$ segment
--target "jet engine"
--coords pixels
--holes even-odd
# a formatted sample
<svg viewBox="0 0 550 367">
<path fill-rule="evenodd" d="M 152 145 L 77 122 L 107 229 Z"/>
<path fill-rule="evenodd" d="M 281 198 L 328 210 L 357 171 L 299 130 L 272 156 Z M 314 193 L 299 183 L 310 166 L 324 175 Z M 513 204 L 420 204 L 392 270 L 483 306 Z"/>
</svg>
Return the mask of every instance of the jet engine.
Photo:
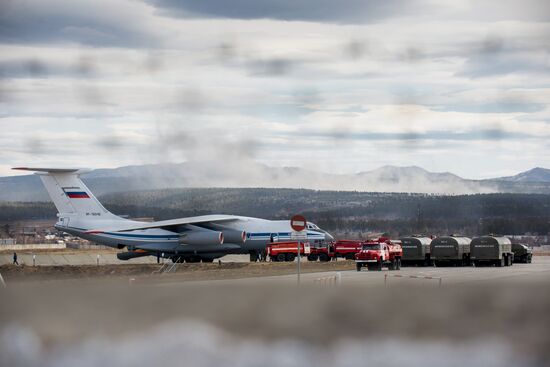
<svg viewBox="0 0 550 367">
<path fill-rule="evenodd" d="M 223 234 L 225 243 L 242 244 L 246 243 L 246 237 L 247 233 L 243 230 L 238 230 L 222 225 L 214 223 L 211 223 L 206 227 L 210 230 L 217 231 L 221 231 Z"/>
<path fill-rule="evenodd" d="M 220 245 L 224 243 L 224 235 L 222 232 L 205 230 L 206 231 L 191 231 L 180 234 L 179 242 L 182 244 L 193 245 L 205 245 L 220 244 Z"/>
<path fill-rule="evenodd" d="M 246 241 L 246 231 L 230 230 L 224 230 L 226 229 L 222 230 L 222 231 L 224 238 L 224 242 L 227 243 L 240 244 L 244 244 Z"/>
</svg>

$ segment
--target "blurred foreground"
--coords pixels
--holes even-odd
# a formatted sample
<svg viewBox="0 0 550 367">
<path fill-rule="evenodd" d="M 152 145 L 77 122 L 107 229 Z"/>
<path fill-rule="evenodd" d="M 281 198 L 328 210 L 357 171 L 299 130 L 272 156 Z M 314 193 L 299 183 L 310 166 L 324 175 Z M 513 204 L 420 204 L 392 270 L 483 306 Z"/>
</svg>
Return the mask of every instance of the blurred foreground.
<svg viewBox="0 0 550 367">
<path fill-rule="evenodd" d="M 301 287 L 279 284 L 232 284 L 193 282 L 172 284 L 168 287 L 159 287 L 151 283 L 130 285 L 110 279 L 98 281 L 76 282 L 67 281 L 19 283 L 0 291 L 0 366 L 145 366 L 174 363 L 192 366 L 217 366 L 221 364 L 248 366 L 349 366 L 369 364 L 424 366 L 543 366 L 549 363 L 550 294 L 546 283 L 521 284 L 510 285 L 486 282 L 437 288 L 394 283 L 391 287 L 353 285 L 334 288 L 305 285 Z"/>
</svg>

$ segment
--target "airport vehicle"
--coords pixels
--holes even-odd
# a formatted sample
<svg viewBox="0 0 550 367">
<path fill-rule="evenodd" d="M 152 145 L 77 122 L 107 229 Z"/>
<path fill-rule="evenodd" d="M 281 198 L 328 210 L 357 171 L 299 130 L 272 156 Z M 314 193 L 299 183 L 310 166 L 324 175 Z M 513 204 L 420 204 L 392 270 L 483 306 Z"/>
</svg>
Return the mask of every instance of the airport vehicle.
<svg viewBox="0 0 550 367">
<path fill-rule="evenodd" d="M 401 266 L 401 261 L 403 252 L 401 246 L 398 242 L 387 239 L 382 237 L 377 240 L 364 242 L 360 251 L 355 255 L 356 269 L 357 271 L 361 271 L 362 267 L 367 266 L 367 270 L 376 270 L 381 271 L 384 266 L 391 270 L 400 270 Z"/>
<path fill-rule="evenodd" d="M 436 267 L 446 264 L 451 264 L 457 266 L 461 266 L 470 265 L 470 245 L 471 239 L 467 237 L 453 236 L 442 236 L 444 237 L 439 237 L 432 240 L 430 246 L 431 259 Z"/>
<path fill-rule="evenodd" d="M 420 265 L 425 266 L 429 266 L 433 265 L 431 257 L 431 250 L 430 246 L 432 239 L 428 237 L 410 236 L 412 237 L 402 237 L 400 238 L 402 249 L 403 249 L 402 264 Z"/>
<path fill-rule="evenodd" d="M 266 247 L 266 252 L 272 262 L 283 262 L 285 261 L 290 262 L 294 261 L 298 254 L 298 245 L 300 250 L 300 256 L 310 255 L 311 249 L 309 242 L 304 242 L 291 241 L 287 242 L 279 242 L 269 243 Z"/>
<path fill-rule="evenodd" d="M 473 264 L 477 266 L 483 264 L 493 264 L 499 267 L 512 265 L 514 255 L 512 251 L 512 245 L 510 240 L 506 237 L 486 236 L 473 238 L 470 245 L 470 253 Z"/>
<path fill-rule="evenodd" d="M 265 250 L 267 242 L 290 240 L 292 231 L 290 221 L 280 220 L 275 221 L 257 218 L 217 214 L 151 222 L 142 222 L 125 219 L 113 214 L 105 209 L 78 176 L 86 171 L 74 169 L 37 168 L 14 168 L 21 170 L 37 172 L 58 211 L 58 220 L 54 227 L 59 230 L 85 239 L 97 244 L 127 250 L 116 255 L 121 261 L 143 256 L 163 256 L 177 262 L 210 262 L 227 254 L 250 254 L 252 260 L 257 258 L 257 254 Z M 333 241 L 333 237 L 313 223 L 307 221 L 306 230 L 308 241 L 320 243 Z"/>
<path fill-rule="evenodd" d="M 308 261 L 316 261 L 318 260 L 322 262 L 326 262 L 330 261 L 335 257 L 334 246 L 332 243 L 324 244 L 313 244 L 310 249 L 310 253 L 307 257 Z"/>
<path fill-rule="evenodd" d="M 524 244 L 512 243 L 512 251 L 514 255 L 513 261 L 517 263 L 531 263 L 532 261 L 532 250 L 528 246 Z"/>
<path fill-rule="evenodd" d="M 336 258 L 341 257 L 350 260 L 354 260 L 357 253 L 361 251 L 363 241 L 357 240 L 339 240 L 334 243 L 334 257 Z"/>
</svg>

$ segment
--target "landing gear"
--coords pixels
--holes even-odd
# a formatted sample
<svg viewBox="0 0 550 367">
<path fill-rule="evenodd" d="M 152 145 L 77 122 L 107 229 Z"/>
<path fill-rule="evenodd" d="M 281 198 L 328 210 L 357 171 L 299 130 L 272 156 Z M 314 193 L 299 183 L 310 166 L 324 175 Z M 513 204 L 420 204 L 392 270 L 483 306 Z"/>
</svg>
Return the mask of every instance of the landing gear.
<svg viewBox="0 0 550 367">
<path fill-rule="evenodd" d="M 267 261 L 267 255 L 266 251 L 250 251 L 249 254 L 249 258 L 250 262 L 263 262 Z"/>
<path fill-rule="evenodd" d="M 202 262 L 213 262 L 213 258 L 202 258 L 199 256 L 188 256 L 176 255 L 171 258 L 172 262 L 175 263 L 200 263 L 201 261 L 202 260 Z"/>
</svg>

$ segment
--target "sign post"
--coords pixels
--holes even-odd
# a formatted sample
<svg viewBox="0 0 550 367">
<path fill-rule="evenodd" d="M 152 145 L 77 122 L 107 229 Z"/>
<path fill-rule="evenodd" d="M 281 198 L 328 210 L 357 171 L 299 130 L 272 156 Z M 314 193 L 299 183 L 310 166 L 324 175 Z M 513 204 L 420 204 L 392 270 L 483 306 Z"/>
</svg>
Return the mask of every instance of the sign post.
<svg viewBox="0 0 550 367">
<path fill-rule="evenodd" d="M 300 276 L 301 270 L 300 268 L 301 258 L 300 254 L 301 250 L 302 240 L 307 240 L 307 232 L 304 232 L 307 222 L 305 217 L 301 215 L 294 215 L 290 221 L 291 228 L 293 229 L 291 236 L 292 239 L 297 239 L 297 280 L 297 284 L 300 285 Z"/>
</svg>

